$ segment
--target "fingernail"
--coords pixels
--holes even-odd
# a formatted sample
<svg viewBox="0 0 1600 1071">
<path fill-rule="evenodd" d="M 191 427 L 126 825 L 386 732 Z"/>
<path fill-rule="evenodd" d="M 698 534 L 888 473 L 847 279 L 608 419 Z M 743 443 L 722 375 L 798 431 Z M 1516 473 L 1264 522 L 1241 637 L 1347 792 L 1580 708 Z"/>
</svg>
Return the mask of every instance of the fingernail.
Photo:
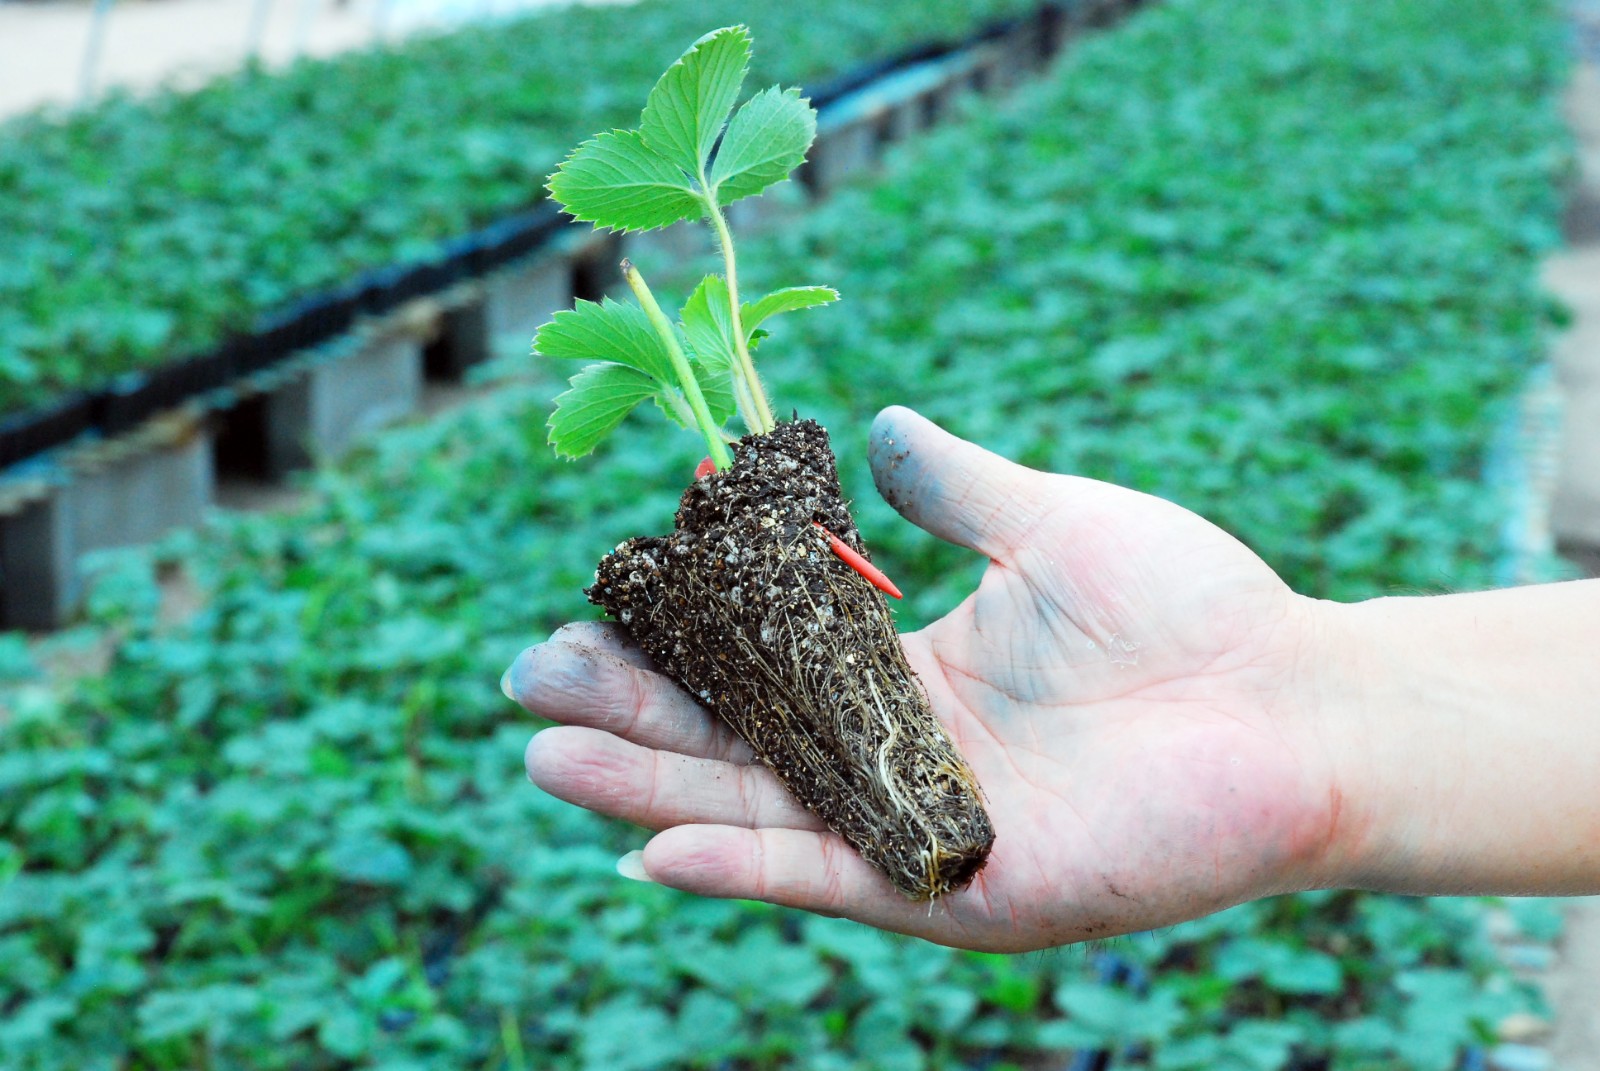
<svg viewBox="0 0 1600 1071">
<path fill-rule="evenodd" d="M 648 883 L 654 883 L 653 879 L 647 874 L 643 865 L 643 850 L 633 850 L 620 857 L 615 865 L 618 874 L 631 880 Z"/>
<path fill-rule="evenodd" d="M 517 701 L 512 686 L 512 677 L 515 664 L 508 668 L 503 675 L 500 682 L 501 689 L 505 696 L 512 701 Z"/>
</svg>

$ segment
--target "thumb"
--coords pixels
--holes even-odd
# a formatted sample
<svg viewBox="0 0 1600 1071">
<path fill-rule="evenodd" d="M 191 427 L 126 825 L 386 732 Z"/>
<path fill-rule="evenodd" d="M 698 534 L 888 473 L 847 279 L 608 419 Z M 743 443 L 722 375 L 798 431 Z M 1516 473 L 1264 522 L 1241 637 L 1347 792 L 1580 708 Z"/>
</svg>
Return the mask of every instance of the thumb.
<svg viewBox="0 0 1600 1071">
<path fill-rule="evenodd" d="M 879 495 L 908 520 L 941 539 L 979 552 L 995 560 L 1008 561 L 1039 518 L 1054 504 L 1050 476 L 1024 467 L 950 434 L 909 408 L 894 406 L 879 412 L 870 431 L 869 458 Z"/>
</svg>

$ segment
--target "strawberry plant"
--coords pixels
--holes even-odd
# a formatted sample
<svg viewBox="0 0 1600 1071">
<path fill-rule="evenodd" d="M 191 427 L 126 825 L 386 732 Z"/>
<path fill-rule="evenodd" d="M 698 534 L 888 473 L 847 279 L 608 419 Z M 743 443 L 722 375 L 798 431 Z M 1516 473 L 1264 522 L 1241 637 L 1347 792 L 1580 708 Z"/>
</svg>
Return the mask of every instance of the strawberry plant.
<svg viewBox="0 0 1600 1071">
<path fill-rule="evenodd" d="M 751 40 L 743 26 L 721 29 L 701 39 L 660 78 L 649 97 L 637 129 L 606 132 L 580 146 L 550 179 L 550 194 L 576 219 L 625 233 L 648 231 L 692 219 L 705 219 L 716 235 L 726 274 L 705 276 L 683 307 L 678 326 L 669 322 L 637 266 L 624 260 L 623 275 L 640 305 L 582 302 L 539 331 L 534 347 L 546 356 L 580 358 L 602 355 L 611 359 L 577 374 L 550 421 L 550 441 L 559 453 L 572 457 L 585 455 L 640 402 L 653 399 L 668 416 L 701 431 L 717 469 L 732 465 L 721 425 L 736 411 L 751 434 L 768 434 L 775 428 L 771 407 L 751 359 L 752 336 L 771 315 L 837 301 L 838 292 L 823 286 L 797 286 L 774 291 L 747 306 L 741 305 L 734 245 L 723 207 L 784 180 L 803 161 L 816 133 L 816 113 L 795 89 L 762 91 L 729 116 L 749 65 Z"/>
<path fill-rule="evenodd" d="M 637 266 L 625 259 L 622 273 L 639 304 L 581 302 L 539 330 L 534 349 L 549 357 L 598 360 L 575 375 L 549 421 L 549 441 L 563 456 L 583 456 L 645 400 L 704 437 L 711 461 L 684 494 L 672 535 L 630 539 L 602 560 L 588 598 L 615 616 L 662 668 L 727 721 L 796 796 L 910 896 L 928 899 L 965 885 L 981 868 L 995 837 L 973 775 L 934 715 L 905 658 L 882 592 L 893 588 L 869 563 L 839 487 L 835 460 L 821 425 L 807 419 L 778 424 L 751 357 L 765 322 L 779 313 L 830 303 L 839 295 L 825 286 L 789 286 L 742 303 L 735 249 L 723 207 L 782 181 L 803 162 L 816 133 L 815 113 L 797 89 L 766 88 L 733 111 L 750 60 L 751 38 L 742 25 L 703 36 L 664 73 L 649 94 L 637 129 L 609 131 L 579 145 L 550 180 L 551 194 L 574 218 L 625 233 L 703 219 L 715 234 L 725 273 L 703 277 L 671 322 Z M 736 411 L 748 433 L 734 442 L 722 426 Z"/>
</svg>

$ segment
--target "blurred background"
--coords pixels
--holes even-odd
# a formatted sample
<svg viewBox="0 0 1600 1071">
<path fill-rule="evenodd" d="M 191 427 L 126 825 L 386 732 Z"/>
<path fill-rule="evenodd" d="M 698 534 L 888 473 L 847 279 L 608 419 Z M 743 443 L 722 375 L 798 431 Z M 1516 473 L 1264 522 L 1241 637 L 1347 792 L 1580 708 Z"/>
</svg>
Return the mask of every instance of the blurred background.
<svg viewBox="0 0 1600 1071">
<path fill-rule="evenodd" d="M 644 412 L 582 464 L 554 458 L 544 424 L 568 373 L 528 354 L 533 331 L 556 310 L 612 291 L 623 254 L 677 295 L 711 264 L 708 239 L 687 226 L 624 240 L 565 223 L 542 198 L 547 174 L 585 136 L 634 121 L 653 78 L 702 32 L 745 21 L 757 42 L 750 87 L 800 84 L 820 110 L 818 143 L 800 175 L 734 213 L 748 285 L 832 284 L 845 300 L 778 327 L 760 354 L 775 403 L 829 425 L 864 538 L 909 596 L 896 612 L 908 630 L 944 614 L 970 590 L 984 563 L 913 531 L 876 497 L 859 446 L 877 408 L 901 402 L 1025 464 L 1113 480 L 1193 507 L 1251 545 L 1300 592 L 1334 599 L 1482 588 L 1600 572 L 1600 4 L 1538 0 L 979 0 L 970 4 L 661 0 L 574 6 L 507 0 L 0 0 L 0 1068 L 1006 1069 L 1585 1070 L 1600 1067 L 1600 914 L 1592 903 L 1320 893 L 1264 900 L 1157 933 L 1025 957 L 965 954 L 756 904 L 701 901 L 616 877 L 613 864 L 644 835 L 538 794 L 520 768 L 532 721 L 499 694 L 498 675 L 520 649 L 592 610 L 580 594 L 600 556 L 627 536 L 664 530 L 701 449 Z"/>
<path fill-rule="evenodd" d="M 44 105 L 71 106 L 85 104 L 110 87 L 147 91 L 162 85 L 195 86 L 253 61 L 276 67 L 302 57 L 326 56 L 351 49 L 376 46 L 421 31 L 441 31 L 467 23 L 509 18 L 550 4 L 552 0 L 155 0 L 93 0 L 84 3 L 49 0 L 5 0 L 0 6 L 0 115 L 7 116 Z"/>
</svg>

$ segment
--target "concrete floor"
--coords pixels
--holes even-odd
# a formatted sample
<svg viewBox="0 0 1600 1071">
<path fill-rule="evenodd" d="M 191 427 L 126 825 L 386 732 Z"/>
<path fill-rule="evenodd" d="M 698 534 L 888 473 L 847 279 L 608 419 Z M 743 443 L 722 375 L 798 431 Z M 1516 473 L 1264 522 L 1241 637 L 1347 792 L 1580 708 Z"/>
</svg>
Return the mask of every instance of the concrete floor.
<svg viewBox="0 0 1600 1071">
<path fill-rule="evenodd" d="M 1568 248 L 1546 262 L 1545 284 L 1572 312 L 1572 327 L 1557 340 L 1554 353 L 1557 379 L 1563 395 L 1563 444 L 1550 525 L 1559 550 L 1589 576 L 1600 576 L 1600 2 L 1574 7 L 1579 47 L 1585 52 L 1567 95 L 1566 111 L 1578 141 L 1580 173 L 1567 220 Z M 1571 901 L 1558 961 L 1547 986 L 1556 1020 L 1550 1051 L 1554 1071 L 1600 1071 L 1600 897 Z M 1600 658 L 1600 637 L 1595 648 Z"/>
<path fill-rule="evenodd" d="M 1555 1013 L 1555 1030 L 1550 1045 L 1553 1071 L 1597 1071 L 1600 1067 L 1600 897 L 1575 900 L 1566 908 L 1567 928 L 1562 938 L 1560 959 L 1546 987 Z"/>
<path fill-rule="evenodd" d="M 1550 521 L 1558 547 L 1583 564 L 1600 566 L 1600 451 L 1600 64 L 1588 62 L 1580 64 L 1567 97 L 1567 113 L 1578 140 L 1580 173 L 1568 216 L 1569 248 L 1548 260 L 1544 274 L 1545 285 L 1571 310 L 1572 327 L 1557 340 L 1554 355 L 1558 380 L 1564 395 L 1564 436 L 1561 467 Z"/>
</svg>

